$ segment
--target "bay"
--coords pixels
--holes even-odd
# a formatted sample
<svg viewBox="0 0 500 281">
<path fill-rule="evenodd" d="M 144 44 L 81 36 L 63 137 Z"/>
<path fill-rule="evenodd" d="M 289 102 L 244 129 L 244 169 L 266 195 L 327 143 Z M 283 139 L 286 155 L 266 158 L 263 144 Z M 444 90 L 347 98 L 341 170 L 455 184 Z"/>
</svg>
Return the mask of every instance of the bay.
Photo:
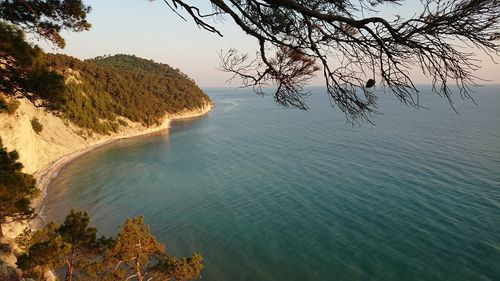
<svg viewBox="0 0 500 281">
<path fill-rule="evenodd" d="M 322 88 L 312 88 L 307 101 L 311 109 L 307 111 L 285 109 L 276 105 L 270 96 L 256 96 L 251 91 L 222 88 L 205 89 L 217 106 L 203 118 L 173 122 L 169 133 L 119 141 L 91 152 L 65 166 L 48 186 L 43 215 L 45 219 L 60 222 L 70 208 L 85 210 L 91 214 L 92 222 L 102 234 L 113 235 L 127 217 L 142 215 L 158 239 L 166 244 L 169 255 L 184 255 L 199 251 L 204 257 L 203 281 L 282 280 L 500 280 L 500 86 L 477 88 L 474 98 L 477 104 L 455 97 L 456 114 L 446 100 L 434 95 L 424 85 L 419 102 L 428 109 L 415 110 L 401 104 L 392 96 L 379 91 L 379 110 L 385 114 L 373 116 L 374 125 L 349 126 L 342 113 L 332 108 Z"/>
</svg>

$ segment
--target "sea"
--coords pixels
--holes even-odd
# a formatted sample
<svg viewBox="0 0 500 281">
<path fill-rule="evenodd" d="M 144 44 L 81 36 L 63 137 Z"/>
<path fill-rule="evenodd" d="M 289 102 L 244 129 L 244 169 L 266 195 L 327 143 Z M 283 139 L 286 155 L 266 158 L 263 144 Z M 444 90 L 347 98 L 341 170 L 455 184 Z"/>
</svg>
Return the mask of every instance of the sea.
<svg viewBox="0 0 500 281">
<path fill-rule="evenodd" d="M 61 222 L 70 208 L 89 212 L 92 224 L 104 235 L 115 235 L 126 218 L 142 215 L 157 239 L 165 244 L 170 256 L 186 256 L 196 252 L 204 257 L 203 281 L 222 281 L 439 280 L 500 280 L 500 84 L 473 88 L 473 101 L 454 95 L 453 103 L 433 93 L 429 86 L 419 86 L 421 110 L 400 103 L 397 98 L 381 89 L 377 91 L 379 113 L 371 117 L 371 123 L 349 124 L 341 111 L 332 107 L 323 87 L 311 87 L 306 101 L 310 109 L 306 111 L 281 107 L 274 102 L 272 95 L 258 96 L 249 89 L 225 88 L 204 88 L 217 106 L 203 117 L 173 122 L 168 132 L 118 141 L 88 153 L 65 166 L 50 183 L 43 203 L 45 220 Z"/>
</svg>

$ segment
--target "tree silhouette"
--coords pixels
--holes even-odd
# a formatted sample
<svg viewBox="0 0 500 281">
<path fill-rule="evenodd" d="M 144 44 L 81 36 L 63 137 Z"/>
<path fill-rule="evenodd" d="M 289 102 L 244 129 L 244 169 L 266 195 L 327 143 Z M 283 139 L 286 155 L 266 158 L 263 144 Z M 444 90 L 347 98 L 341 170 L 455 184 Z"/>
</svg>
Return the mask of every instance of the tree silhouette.
<svg viewBox="0 0 500 281">
<path fill-rule="evenodd" d="M 375 83 L 381 84 L 405 103 L 418 108 L 418 91 L 409 71 L 414 68 L 419 68 L 432 79 L 433 91 L 445 97 L 451 102 L 452 94 L 450 84 L 457 85 L 462 98 L 470 98 L 470 86 L 475 84 L 474 72 L 479 67 L 472 50 L 482 51 L 493 57 L 500 52 L 500 0 L 431 0 L 413 1 L 418 7 L 411 16 L 405 16 L 401 13 L 389 18 L 380 16 L 381 12 L 393 6 L 403 9 L 408 1 L 400 0 L 309 0 L 210 0 L 214 11 L 205 15 L 198 7 L 182 0 L 163 0 L 175 13 L 187 12 L 199 27 L 222 36 L 221 32 L 207 20 L 219 17 L 228 17 L 247 34 L 255 38 L 258 43 L 258 52 L 255 57 L 239 54 L 235 49 L 221 55 L 221 69 L 241 78 L 245 86 L 252 86 L 257 93 L 262 93 L 264 86 L 275 86 L 274 98 L 280 105 L 308 109 L 303 99 L 306 94 L 303 88 L 316 70 L 322 70 L 328 95 L 333 106 L 338 108 L 345 113 L 348 121 L 355 122 L 368 119 L 376 111 Z"/>
<path fill-rule="evenodd" d="M 87 30 L 92 26 L 86 21 L 86 17 L 90 10 L 90 6 L 85 6 L 81 0 L 57 0 L 43 1 L 37 0 L 33 1 L 17 0 L 5 1 L 0 2 L 0 20 L 8 22 L 22 29 L 23 31 L 31 33 L 49 41 L 61 48 L 64 48 L 65 44 L 64 40 L 60 33 L 64 29 L 78 32 Z"/>
</svg>

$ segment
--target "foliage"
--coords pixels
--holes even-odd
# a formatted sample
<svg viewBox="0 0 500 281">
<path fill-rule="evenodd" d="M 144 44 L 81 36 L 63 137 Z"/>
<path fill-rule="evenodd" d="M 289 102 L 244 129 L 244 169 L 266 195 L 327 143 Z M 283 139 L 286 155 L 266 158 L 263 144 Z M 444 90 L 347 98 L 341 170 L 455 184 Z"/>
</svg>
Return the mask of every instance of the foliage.
<svg viewBox="0 0 500 281">
<path fill-rule="evenodd" d="M 0 96 L 0 113 L 4 112 L 10 115 L 14 114 L 16 112 L 20 105 L 20 102 L 16 100 L 10 100 L 3 98 L 5 97 Z"/>
<path fill-rule="evenodd" d="M 23 231 L 22 233 L 18 235 L 15 239 L 15 243 L 18 248 L 22 251 L 24 252 L 28 250 L 31 245 L 32 241 L 32 238 L 34 234 L 34 232 L 28 225 Z"/>
<path fill-rule="evenodd" d="M 101 253 L 102 249 L 111 241 L 103 237 L 96 239 L 96 229 L 93 227 L 89 227 L 90 218 L 86 212 L 76 212 L 71 209 L 63 224 L 59 227 L 58 232 L 64 241 L 69 244 L 70 248 L 69 252 L 65 255 L 64 259 L 67 266 L 65 281 L 71 281 L 74 273 L 75 265 L 79 265 L 82 259 L 87 259 Z"/>
<path fill-rule="evenodd" d="M 68 29 L 76 31 L 86 30 L 91 26 L 85 21 L 86 14 L 90 9 L 77 0 L 68 0 L 64 1 L 0 1 L 0 90 L 10 96 L 22 95 L 34 102 L 39 98 L 45 99 L 52 107 L 57 107 L 64 84 L 63 77 L 55 72 L 47 69 L 44 63 L 44 53 L 40 48 L 27 42 L 23 31 L 30 32 L 50 41 L 60 47 L 64 47 L 64 41 L 59 33 L 63 29 Z"/>
<path fill-rule="evenodd" d="M 152 236 L 142 216 L 128 219 L 121 228 L 115 240 L 108 248 L 103 256 L 102 260 L 89 264 L 83 279 L 102 280 L 124 280 L 133 278 L 138 281 L 147 280 L 192 280 L 200 277 L 202 266 L 202 258 L 200 254 L 195 254 L 191 257 L 187 258 L 180 258 L 170 257 L 166 255 L 165 247 Z"/>
<path fill-rule="evenodd" d="M 0 19 L 20 27 L 27 32 L 35 34 L 51 42 L 61 48 L 63 48 L 65 44 L 64 40 L 60 34 L 63 29 L 74 31 L 79 31 L 88 30 L 91 26 L 86 20 L 87 13 L 90 13 L 90 7 L 84 5 L 81 0 L 52 0 L 48 1 L 4 1 L 0 2 Z"/>
<path fill-rule="evenodd" d="M 35 187 L 35 180 L 31 175 L 21 172 L 23 165 L 18 160 L 20 155 L 15 151 L 8 152 L 3 146 L 0 139 L 0 237 L 3 236 L 1 224 L 29 219 L 34 216 L 34 211 L 30 205 L 31 200 L 37 196 L 39 192 Z"/>
<path fill-rule="evenodd" d="M 58 229 L 55 223 L 50 223 L 40 230 L 36 231 L 33 235 L 31 243 L 27 252 L 20 255 L 17 259 L 17 267 L 22 270 L 24 276 L 37 280 L 42 280 L 44 273 L 51 269 L 58 267 L 64 264 L 64 256 L 70 251 L 70 246 L 62 238 L 58 233 Z"/>
<path fill-rule="evenodd" d="M 202 261 L 203 257 L 199 254 L 195 253 L 191 257 L 187 258 L 181 258 L 171 257 L 160 259 L 158 263 L 154 268 L 154 274 L 158 274 L 157 275 L 158 280 L 176 280 L 180 281 L 189 280 L 197 278 L 201 278 L 201 269 L 203 268 Z"/>
<path fill-rule="evenodd" d="M 11 96 L 21 95 L 34 102 L 39 98 L 49 102 L 50 106 L 57 107 L 64 84 L 63 77 L 55 72 L 48 69 L 44 63 L 44 53 L 40 48 L 27 42 L 24 33 L 27 32 L 49 41 L 61 48 L 64 47 L 64 41 L 60 34 L 62 30 L 82 31 L 90 29 L 90 25 L 86 20 L 86 16 L 90 9 L 79 0 L 53 0 L 49 1 L 0 1 L 0 91 Z"/>
<path fill-rule="evenodd" d="M 58 95 L 62 90 L 64 83 L 62 76 L 46 68 L 44 64 L 44 54 L 41 49 L 26 42 L 24 34 L 21 30 L 14 26 L 6 23 L 0 20 L 0 90 L 9 96 L 14 96 L 21 95 L 29 99 L 34 102 L 38 98 L 42 98 L 52 103 L 56 103 L 59 98 Z"/>
<path fill-rule="evenodd" d="M 96 229 L 89 226 L 89 215 L 85 212 L 77 212 L 71 209 L 63 224 L 58 227 L 55 223 L 49 223 L 43 228 L 34 232 L 26 230 L 20 238 L 22 247 L 26 251 L 18 257 L 18 267 L 23 271 L 25 276 L 30 278 L 39 279 L 48 270 L 60 267 L 65 264 L 66 270 L 66 276 L 65 280 L 71 281 L 73 276 L 84 262 L 89 259 L 95 258 L 110 241 L 110 240 L 103 237 L 96 240 Z"/>
<path fill-rule="evenodd" d="M 99 57 L 85 61 L 63 55 L 48 54 L 46 60 L 47 65 L 52 69 L 64 74 L 68 78 L 63 101 L 60 108 L 63 115 L 71 120 L 80 127 L 88 128 L 100 133 L 105 133 L 118 130 L 119 125 L 124 123 L 116 120 L 117 115 L 123 116 L 133 121 L 148 125 L 159 124 L 167 113 L 176 113 L 188 109 L 202 108 L 210 100 L 193 81 L 180 71 L 169 66 L 133 56 L 121 55 Z"/>
<path fill-rule="evenodd" d="M 131 218 L 127 220 L 121 228 L 115 239 L 96 238 L 96 229 L 89 226 L 89 218 L 86 212 L 76 212 L 71 210 L 62 225 L 58 226 L 53 223 L 49 223 L 43 228 L 34 232 L 27 230 L 21 238 L 24 252 L 18 256 L 18 266 L 23 272 L 23 276 L 39 280 L 47 270 L 59 269 L 65 265 L 66 281 L 70 281 L 74 278 L 80 280 L 172 280 L 191 280 L 200 277 L 202 257 L 198 253 L 188 258 L 182 258 L 170 257 L 166 255 L 165 247 L 152 236 L 142 217 Z"/>
<path fill-rule="evenodd" d="M 500 53 L 500 0 L 429 0 L 415 1 L 393 0 L 335 0 L 312 0 L 308 1 L 288 0 L 259 0 L 237 1 L 212 0 L 213 10 L 205 12 L 184 0 L 164 0 L 175 13 L 185 10 L 198 26 L 222 36 L 218 29 L 210 24 L 210 19 L 228 17 L 247 34 L 257 39 L 258 51 L 255 57 L 239 54 L 234 50 L 222 55 L 221 69 L 243 80 L 243 84 L 254 88 L 257 93 L 262 93 L 262 87 L 275 86 L 274 98 L 282 105 L 307 109 L 304 99 L 305 93 L 303 88 L 316 70 L 322 69 L 327 92 L 333 105 L 345 113 L 348 121 L 355 122 L 368 120 L 372 113 L 377 113 L 375 83 L 385 86 L 404 103 L 418 107 L 418 90 L 409 71 L 418 68 L 432 80 L 434 92 L 451 100 L 452 92 L 449 85 L 456 84 L 462 97 L 470 97 L 470 86 L 474 84 L 474 71 L 479 68 L 475 53 L 484 52 L 492 58 Z M 412 2 L 412 13 L 406 13 L 404 4 Z M 313 66 L 311 62 L 317 63 L 321 67 Z M 396 6 L 400 11 L 391 12 Z"/>
<path fill-rule="evenodd" d="M 118 123 L 122 126 L 128 126 L 128 124 L 125 120 L 121 119 L 118 119 Z"/>
<path fill-rule="evenodd" d="M 43 125 L 42 125 L 37 117 L 33 117 L 31 120 L 31 124 L 33 129 L 35 132 L 35 133 L 40 134 L 43 130 Z"/>
<path fill-rule="evenodd" d="M 150 234 L 149 229 L 145 224 L 142 217 L 138 217 L 128 219 L 121 228 L 113 244 L 107 250 L 104 256 L 104 260 L 103 264 L 110 270 L 104 271 L 103 280 L 111 277 L 121 279 L 126 279 L 133 275 L 139 280 L 146 276 L 153 266 L 156 260 L 162 256 L 165 252 L 165 248 Z"/>
</svg>

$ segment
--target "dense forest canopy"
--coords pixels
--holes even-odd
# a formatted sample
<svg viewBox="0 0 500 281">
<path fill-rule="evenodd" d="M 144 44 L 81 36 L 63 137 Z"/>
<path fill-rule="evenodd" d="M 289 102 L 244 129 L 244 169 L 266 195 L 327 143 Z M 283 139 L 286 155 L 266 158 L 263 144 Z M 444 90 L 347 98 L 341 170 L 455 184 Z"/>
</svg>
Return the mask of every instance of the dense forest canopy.
<svg viewBox="0 0 500 281">
<path fill-rule="evenodd" d="M 166 114 L 199 108 L 210 102 L 209 97 L 189 78 L 179 70 L 166 65 L 129 55 L 102 56 L 84 61 L 61 54 L 47 54 L 45 64 L 51 69 L 64 75 L 66 84 L 61 102 L 50 105 L 55 109 L 60 110 L 63 116 L 68 118 L 81 127 L 88 128 L 100 133 L 105 133 L 116 130 L 120 124 L 116 118 L 118 116 L 123 116 L 135 122 L 140 122 L 146 125 L 151 125 L 161 122 Z"/>
</svg>

